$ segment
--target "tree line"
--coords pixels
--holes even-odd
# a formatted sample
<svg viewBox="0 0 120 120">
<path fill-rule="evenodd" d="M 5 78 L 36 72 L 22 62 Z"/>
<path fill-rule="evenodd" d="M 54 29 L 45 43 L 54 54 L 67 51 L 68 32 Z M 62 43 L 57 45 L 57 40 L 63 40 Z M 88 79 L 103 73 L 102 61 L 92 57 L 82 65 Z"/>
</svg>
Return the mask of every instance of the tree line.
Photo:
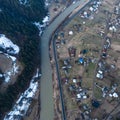
<svg viewBox="0 0 120 120">
<path fill-rule="evenodd" d="M 46 16 L 47 12 L 47 11 L 44 6 L 44 1 L 42 0 L 31 0 L 29 6 L 20 5 L 18 1 L 19 0 L 0 0 L 0 7 L 2 11 L 0 13 L 0 34 L 4 34 L 9 38 L 16 44 L 20 47 L 20 52 L 18 56 L 17 57 L 22 64 L 24 65 L 24 69 L 20 75 L 18 77 L 16 81 L 13 85 L 9 85 L 5 92 L 3 93 L 0 92 L 0 119 L 2 119 L 6 112 L 7 112 L 11 109 L 15 102 L 19 94 L 25 91 L 29 85 L 31 79 L 36 68 L 36 67 L 40 66 L 40 47 L 39 49 L 40 43 L 39 32 L 38 30 L 33 24 L 34 21 L 42 21 L 43 17 Z"/>
</svg>

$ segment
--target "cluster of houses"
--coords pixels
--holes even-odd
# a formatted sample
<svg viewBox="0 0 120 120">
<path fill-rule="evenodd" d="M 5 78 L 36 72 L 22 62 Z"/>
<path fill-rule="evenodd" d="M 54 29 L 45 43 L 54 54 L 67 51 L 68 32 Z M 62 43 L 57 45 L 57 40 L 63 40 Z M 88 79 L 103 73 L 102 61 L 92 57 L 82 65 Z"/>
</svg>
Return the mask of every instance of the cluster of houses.
<svg viewBox="0 0 120 120">
<path fill-rule="evenodd" d="M 117 16 L 118 15 L 120 14 L 120 1 L 114 8 L 114 12 Z"/>
<path fill-rule="evenodd" d="M 110 47 L 111 47 L 111 42 L 109 37 L 105 37 L 105 39 L 102 51 L 101 52 L 100 60 L 98 62 L 97 70 L 96 74 L 96 78 L 101 79 L 105 78 L 104 77 L 105 72 L 108 72 L 112 69 L 107 69 L 106 66 L 106 61 L 105 61 L 107 57 L 107 52 Z M 104 97 L 108 96 L 114 98 L 118 98 L 119 97 L 117 91 L 117 85 L 116 84 L 111 87 L 113 88 L 109 88 L 105 86 L 103 87 L 102 88 L 99 84 L 98 86 L 98 83 L 95 83 L 95 86 L 101 89 L 102 93 L 103 98 Z M 116 67 L 113 65 L 109 66 L 114 69 Z"/>
<path fill-rule="evenodd" d="M 38 72 L 38 69 L 36 74 L 31 81 L 29 88 L 23 93 L 22 93 L 20 97 L 16 102 L 16 103 L 10 112 L 5 116 L 4 120 L 21 120 L 23 117 L 24 116 L 26 115 L 27 111 L 28 110 L 31 103 L 33 99 L 33 97 L 34 97 L 36 92 L 38 88 L 38 80 L 37 80 L 40 76 Z"/>
<path fill-rule="evenodd" d="M 117 15 L 113 18 L 115 19 L 110 19 L 110 20 L 108 24 L 109 30 L 113 32 L 116 32 L 120 27 L 120 15 L 119 17 L 120 13 L 120 3 L 114 7 L 114 14 Z"/>
<path fill-rule="evenodd" d="M 97 0 L 93 1 L 88 9 L 82 12 L 84 13 L 81 14 L 81 18 L 89 18 L 93 19 L 93 18 L 92 14 L 96 12 L 97 12 L 98 9 L 101 4 L 101 0 Z"/>
<path fill-rule="evenodd" d="M 66 59 L 65 58 L 64 63 L 62 67 L 63 71 L 64 70 L 66 76 L 68 74 L 68 70 L 72 68 L 72 67 L 70 63 L 70 59 Z"/>
<path fill-rule="evenodd" d="M 106 86 L 102 87 L 104 86 L 101 86 L 97 83 L 95 83 L 95 86 L 99 88 L 102 92 L 102 97 L 106 97 L 107 96 L 113 98 L 118 98 L 119 97 L 117 89 L 117 86 L 118 88 L 117 84 L 113 84 L 111 88 L 109 88 Z"/>
<path fill-rule="evenodd" d="M 107 51 L 110 47 L 111 45 L 110 38 L 108 37 L 106 37 L 105 40 L 101 54 L 101 58 L 99 62 L 98 63 L 97 71 L 96 76 L 96 78 L 101 79 L 105 78 L 104 77 L 104 73 L 106 69 L 105 66 L 105 62 L 104 61 L 107 57 Z"/>
<path fill-rule="evenodd" d="M 69 86 L 69 89 L 72 94 L 73 92 L 73 94 L 75 97 L 77 102 L 78 102 L 82 100 L 87 99 L 89 96 L 86 89 L 83 89 L 81 86 L 82 77 L 77 77 L 79 78 L 74 77 L 72 80 L 72 82 Z"/>
<path fill-rule="evenodd" d="M 119 16 L 117 17 L 116 18 L 111 20 L 108 25 L 110 31 L 112 32 L 116 32 L 118 28 L 119 30 L 120 26 L 120 17 Z"/>
<path fill-rule="evenodd" d="M 59 48 L 61 47 L 59 45 L 61 44 L 62 45 L 66 44 L 66 41 L 64 37 L 65 36 L 63 31 L 61 31 L 58 35 L 57 32 L 55 36 L 56 40 L 56 47 Z"/>
</svg>

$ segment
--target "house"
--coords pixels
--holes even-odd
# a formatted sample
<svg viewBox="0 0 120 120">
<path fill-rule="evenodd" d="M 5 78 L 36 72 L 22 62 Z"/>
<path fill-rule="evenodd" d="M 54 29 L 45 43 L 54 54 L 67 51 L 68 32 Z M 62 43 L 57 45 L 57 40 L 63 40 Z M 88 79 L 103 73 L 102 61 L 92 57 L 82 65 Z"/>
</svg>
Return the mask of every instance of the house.
<svg viewBox="0 0 120 120">
<path fill-rule="evenodd" d="M 88 9 L 92 12 L 93 12 L 94 8 L 92 6 Z"/>
<path fill-rule="evenodd" d="M 115 91 L 114 93 L 110 93 L 109 96 L 110 97 L 118 98 L 119 97 L 117 93 Z"/>
<path fill-rule="evenodd" d="M 62 62 L 64 62 L 64 66 L 65 64 L 66 66 L 70 64 L 70 59 L 66 59 Z"/>
<path fill-rule="evenodd" d="M 73 83 L 77 83 L 77 79 L 73 78 Z"/>
<path fill-rule="evenodd" d="M 99 70 L 98 71 L 96 75 L 97 78 L 102 79 L 103 79 L 103 71 Z"/>
<path fill-rule="evenodd" d="M 68 35 L 69 33 L 69 35 L 73 35 L 73 31 L 69 31 Z"/>
<path fill-rule="evenodd" d="M 116 27 L 114 26 L 110 26 L 109 29 L 110 31 L 115 32 L 117 31 Z"/>
<path fill-rule="evenodd" d="M 70 58 L 71 57 L 75 57 L 76 55 L 76 49 L 73 47 L 69 47 L 68 50 Z"/>
<path fill-rule="evenodd" d="M 114 13 L 117 15 L 119 15 L 120 11 L 119 7 L 117 5 L 114 9 Z"/>
</svg>

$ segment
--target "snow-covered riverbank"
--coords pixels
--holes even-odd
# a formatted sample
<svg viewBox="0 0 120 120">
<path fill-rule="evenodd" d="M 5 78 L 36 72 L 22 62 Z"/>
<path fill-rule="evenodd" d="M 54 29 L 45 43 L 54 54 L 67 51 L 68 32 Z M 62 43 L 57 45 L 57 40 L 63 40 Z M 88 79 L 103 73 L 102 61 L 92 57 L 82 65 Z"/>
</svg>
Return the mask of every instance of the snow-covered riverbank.
<svg viewBox="0 0 120 120">
<path fill-rule="evenodd" d="M 17 120 L 23 117 L 26 113 L 32 101 L 33 97 L 34 97 L 36 92 L 38 88 L 38 78 L 42 75 L 40 74 L 39 73 L 39 69 L 37 69 L 37 71 L 35 75 L 35 77 L 34 75 L 31 81 L 28 89 L 23 93 L 21 95 L 17 101 L 16 102 L 14 106 L 10 112 L 5 116 L 4 120 L 13 120 L 17 119 Z"/>
</svg>

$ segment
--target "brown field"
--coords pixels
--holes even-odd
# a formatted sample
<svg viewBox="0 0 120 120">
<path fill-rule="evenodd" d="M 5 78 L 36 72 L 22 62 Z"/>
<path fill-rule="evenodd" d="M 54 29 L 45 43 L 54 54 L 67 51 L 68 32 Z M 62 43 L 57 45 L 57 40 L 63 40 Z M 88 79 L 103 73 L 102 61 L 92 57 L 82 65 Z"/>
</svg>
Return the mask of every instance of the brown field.
<svg viewBox="0 0 120 120">
<path fill-rule="evenodd" d="M 98 83 L 101 87 L 105 87 L 105 86 L 111 89 L 112 85 L 117 84 L 118 84 L 117 92 L 118 90 L 120 93 L 120 87 L 119 83 L 120 71 L 120 44 L 119 33 L 119 29 L 114 34 L 109 31 L 106 26 L 107 22 L 106 20 L 111 16 L 111 19 L 114 19 L 115 15 L 113 13 L 114 6 L 116 3 L 116 1 L 108 0 L 103 0 L 103 4 L 100 7 L 97 13 L 94 14 L 94 19 L 92 20 L 81 19 L 80 14 L 76 17 L 68 24 L 63 28 L 62 27 L 60 32 L 59 30 L 58 36 L 60 36 L 60 33 L 64 31 L 64 37 L 56 41 L 59 41 L 63 39 L 65 40 L 65 44 L 60 44 L 56 45 L 59 46 L 57 50 L 59 54 L 59 61 L 61 78 L 69 77 L 69 81 L 67 84 L 63 83 L 63 90 L 64 96 L 67 115 L 67 117 L 71 120 L 75 119 L 79 113 L 78 110 L 80 105 L 85 104 L 86 104 L 91 107 L 91 99 L 94 98 L 101 101 L 101 105 L 99 109 L 96 109 L 91 112 L 91 115 L 100 119 L 101 120 L 107 114 L 111 112 L 118 103 L 118 101 L 119 100 L 108 97 L 103 98 L 102 93 L 103 95 L 102 89 L 95 86 L 94 83 Z M 106 60 L 104 60 L 106 66 L 110 67 L 110 65 L 115 65 L 115 69 L 114 69 L 109 73 L 105 73 L 105 75 L 104 79 L 100 80 L 95 78 L 96 72 L 97 64 L 100 59 L 101 52 L 103 47 L 104 41 L 103 37 L 100 34 L 101 31 L 104 31 L 106 36 L 110 37 L 111 41 L 111 47 L 107 52 L 108 55 Z M 78 76 L 82 76 L 82 81 L 81 85 L 83 89 L 87 89 L 88 91 L 89 97 L 90 95 L 89 99 L 81 101 L 80 103 L 76 104 L 75 96 L 68 91 L 68 89 L 69 85 L 73 84 L 72 78 L 76 77 Z M 76 56 L 70 60 L 70 64 L 72 68 L 68 70 L 68 74 L 66 76 L 64 71 L 61 66 L 64 66 L 63 62 L 66 58 L 70 58 L 68 52 L 68 48 L 70 47 L 73 46 L 76 50 Z M 85 66 L 77 64 L 75 62 L 79 57 L 92 58 L 92 60 L 96 60 L 94 62 L 89 64 Z M 80 53 L 81 49 L 82 50 L 87 48 L 88 52 L 86 54 L 82 55 Z M 80 25 L 80 31 L 76 30 L 73 25 Z M 69 35 L 69 31 L 73 31 L 73 35 Z M 75 114 L 70 116 L 71 112 Z M 116 110 L 116 112 L 114 114 L 118 112 Z"/>
</svg>

